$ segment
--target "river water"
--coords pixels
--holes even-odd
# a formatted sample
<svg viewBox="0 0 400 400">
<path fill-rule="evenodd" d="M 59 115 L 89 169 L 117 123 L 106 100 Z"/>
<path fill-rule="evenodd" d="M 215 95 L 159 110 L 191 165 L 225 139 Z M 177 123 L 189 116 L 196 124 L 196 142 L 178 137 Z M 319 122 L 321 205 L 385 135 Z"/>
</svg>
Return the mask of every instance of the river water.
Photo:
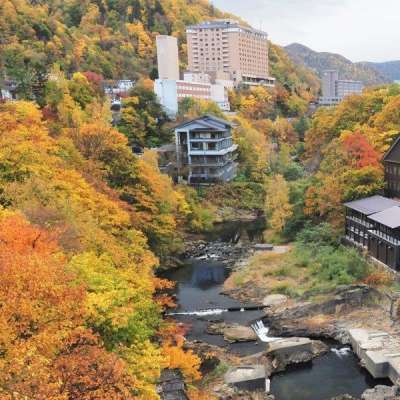
<svg viewBox="0 0 400 400">
<path fill-rule="evenodd" d="M 183 314 L 173 316 L 176 320 L 191 326 L 186 337 L 190 340 L 199 340 L 215 345 L 226 348 L 239 355 L 249 355 L 264 351 L 266 344 L 261 342 L 236 343 L 230 344 L 224 341 L 222 335 L 211 335 L 206 332 L 208 324 L 212 322 L 219 322 L 236 323 L 248 326 L 262 317 L 263 311 L 245 311 L 223 312 L 222 310 L 231 307 L 242 307 L 246 305 L 221 294 L 224 281 L 229 275 L 230 271 L 223 263 L 219 262 L 203 260 L 186 260 L 186 265 L 181 268 L 167 273 L 165 277 L 176 282 L 175 292 L 177 297 L 178 307 L 174 312 Z M 275 395 L 276 400 L 327 400 L 342 394 L 348 394 L 359 397 L 363 391 L 381 383 L 388 384 L 390 383 L 375 380 L 360 366 L 356 357 L 351 351 L 335 351 L 336 345 L 332 345 L 333 350 L 309 363 L 293 368 L 289 368 L 285 372 L 274 375 L 271 380 L 271 393 Z M 239 241 L 243 236 L 247 240 L 260 242 L 263 226 L 261 221 L 254 223 L 235 223 L 220 226 L 218 231 L 211 236 L 211 240 Z M 201 310 L 216 310 L 205 315 Z"/>
</svg>

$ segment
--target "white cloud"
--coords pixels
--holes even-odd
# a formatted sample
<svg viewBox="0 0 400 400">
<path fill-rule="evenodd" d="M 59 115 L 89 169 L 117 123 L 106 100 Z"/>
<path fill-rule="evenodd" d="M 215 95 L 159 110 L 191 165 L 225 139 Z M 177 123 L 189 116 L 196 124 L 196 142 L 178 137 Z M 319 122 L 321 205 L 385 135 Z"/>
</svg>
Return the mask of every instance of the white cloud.
<svg viewBox="0 0 400 400">
<path fill-rule="evenodd" d="M 268 32 L 272 41 L 279 44 L 284 45 L 297 41 L 318 51 L 327 51 L 339 53 L 355 61 L 365 60 L 374 61 L 382 61 L 396 59 L 400 59 L 400 0 L 382 0 L 378 2 L 374 0 L 212 0 L 215 6 L 225 11 L 231 12 L 242 17 L 255 27 L 260 28 Z"/>
</svg>

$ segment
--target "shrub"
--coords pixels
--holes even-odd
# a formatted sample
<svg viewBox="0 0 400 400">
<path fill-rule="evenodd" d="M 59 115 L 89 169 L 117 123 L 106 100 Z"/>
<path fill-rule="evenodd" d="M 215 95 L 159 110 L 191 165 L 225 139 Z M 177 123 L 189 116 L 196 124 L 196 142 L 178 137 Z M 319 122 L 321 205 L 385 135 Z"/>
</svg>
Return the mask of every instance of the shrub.
<svg viewBox="0 0 400 400">
<path fill-rule="evenodd" d="M 374 272 L 370 274 L 364 279 L 364 283 L 371 286 L 385 286 L 391 284 L 393 280 L 389 274 L 385 272 L 381 271 L 377 271 L 379 272 Z"/>
</svg>

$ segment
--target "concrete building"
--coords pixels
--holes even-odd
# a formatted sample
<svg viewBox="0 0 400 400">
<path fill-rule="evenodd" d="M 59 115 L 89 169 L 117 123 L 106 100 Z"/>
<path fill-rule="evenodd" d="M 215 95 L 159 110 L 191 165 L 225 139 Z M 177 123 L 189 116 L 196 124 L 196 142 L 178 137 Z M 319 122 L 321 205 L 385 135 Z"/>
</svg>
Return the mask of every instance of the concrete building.
<svg viewBox="0 0 400 400">
<path fill-rule="evenodd" d="M 159 79 L 155 80 L 154 90 L 161 104 L 170 117 L 174 118 L 178 112 L 179 106 L 179 102 L 185 98 L 190 97 L 194 98 L 214 101 L 224 111 L 230 111 L 230 106 L 228 98 L 228 89 L 233 87 L 233 82 L 229 81 L 221 80 L 217 82 L 211 79 L 210 75 L 202 72 L 190 71 L 184 73 L 183 81 L 179 79 L 179 64 L 177 39 L 170 36 L 161 35 L 156 38 L 157 44 L 157 50 Z"/>
<path fill-rule="evenodd" d="M 159 79 L 166 80 L 180 80 L 179 67 L 179 62 L 178 45 L 177 38 L 172 36 L 164 35 L 158 35 L 156 38 L 157 53 L 158 67 L 158 75 Z"/>
<path fill-rule="evenodd" d="M 231 181 L 236 175 L 237 165 L 235 162 L 237 145 L 233 143 L 231 130 L 232 126 L 229 122 L 210 115 L 205 115 L 177 126 L 175 130 L 177 161 L 177 166 L 179 179 L 184 179 L 190 184 L 208 184 Z"/>
<path fill-rule="evenodd" d="M 337 70 L 327 70 L 323 72 L 322 79 L 322 95 L 319 100 L 319 105 L 324 106 L 331 106 L 339 104 L 344 98 L 350 95 L 355 94 L 361 94 L 363 90 L 364 86 L 361 81 L 345 80 L 339 80 L 339 74 Z"/>
<path fill-rule="evenodd" d="M 336 83 L 336 93 L 339 98 L 344 98 L 350 95 L 355 94 L 361 94 L 364 88 L 364 84 L 360 81 L 346 80 L 338 80 Z"/>
<path fill-rule="evenodd" d="M 229 74 L 229 79 L 234 81 L 236 85 L 242 83 L 250 85 L 266 85 L 273 86 L 275 79 L 269 76 L 268 51 L 268 37 L 267 33 L 244 26 L 233 20 L 228 19 L 205 22 L 197 25 L 190 26 L 186 28 L 188 52 L 188 70 L 196 72 L 213 73 L 221 71 Z"/>
<path fill-rule="evenodd" d="M 322 79 L 322 83 L 321 87 L 322 91 L 322 97 L 329 98 L 337 97 L 336 96 L 336 83 L 339 79 L 339 74 L 337 70 L 326 70 L 323 72 Z"/>
<path fill-rule="evenodd" d="M 178 112 L 180 101 L 187 97 L 191 97 L 199 99 L 211 100 L 211 89 L 212 85 L 208 83 L 193 82 L 180 80 L 163 80 L 159 79 L 155 81 L 154 90 L 161 104 L 169 116 L 173 118 Z"/>
</svg>

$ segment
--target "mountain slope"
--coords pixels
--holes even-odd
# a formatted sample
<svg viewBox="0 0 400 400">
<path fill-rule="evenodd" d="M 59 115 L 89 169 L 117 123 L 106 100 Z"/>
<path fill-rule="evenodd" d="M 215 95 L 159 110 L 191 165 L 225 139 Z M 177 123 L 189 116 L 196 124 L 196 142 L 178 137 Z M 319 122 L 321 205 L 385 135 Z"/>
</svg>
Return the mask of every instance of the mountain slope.
<svg viewBox="0 0 400 400">
<path fill-rule="evenodd" d="M 391 81 L 391 79 L 371 66 L 364 63 L 354 63 L 341 55 L 327 52 L 317 52 L 303 45 L 297 43 L 293 43 L 285 47 L 285 49 L 293 61 L 297 64 L 306 66 L 317 72 L 320 77 L 322 72 L 322 71 L 328 69 L 334 69 L 338 70 L 341 78 L 346 79 L 359 80 L 363 82 L 367 85 L 377 85 L 387 83 Z"/>
<path fill-rule="evenodd" d="M 182 68 L 186 59 L 186 43 L 185 26 L 206 20 L 227 17 L 241 19 L 214 8 L 208 0 L 126 0 L 122 1 L 110 0 L 68 0 L 64 1 L 54 0 L 31 1 L 27 0 L 5 0 L 0 2 L 0 81 L 10 79 L 17 82 L 19 95 L 21 98 L 38 100 L 43 105 L 43 92 L 46 79 L 54 64 L 58 64 L 62 70 L 69 76 L 78 71 L 82 72 L 89 71 L 100 74 L 107 79 L 137 79 L 143 77 L 153 78 L 157 76 L 155 42 L 156 34 L 171 34 L 179 38 Z M 284 74 L 278 77 L 278 82 L 287 87 L 288 81 L 300 82 L 300 86 L 314 87 L 316 78 L 312 72 L 304 74 L 303 70 L 291 65 L 286 65 L 280 69 Z M 274 70 L 275 57 L 271 57 L 271 70 Z M 288 64 L 290 59 L 284 57 L 283 63 Z M 285 72 L 290 72 L 291 76 L 284 76 Z M 290 89 L 297 90 L 292 85 Z"/>
<path fill-rule="evenodd" d="M 393 80 L 397 81 L 398 79 L 400 82 L 400 60 L 396 61 L 391 61 L 378 63 L 372 62 L 367 62 L 359 63 L 369 67 L 373 68 L 382 74 L 388 77 Z"/>
</svg>

